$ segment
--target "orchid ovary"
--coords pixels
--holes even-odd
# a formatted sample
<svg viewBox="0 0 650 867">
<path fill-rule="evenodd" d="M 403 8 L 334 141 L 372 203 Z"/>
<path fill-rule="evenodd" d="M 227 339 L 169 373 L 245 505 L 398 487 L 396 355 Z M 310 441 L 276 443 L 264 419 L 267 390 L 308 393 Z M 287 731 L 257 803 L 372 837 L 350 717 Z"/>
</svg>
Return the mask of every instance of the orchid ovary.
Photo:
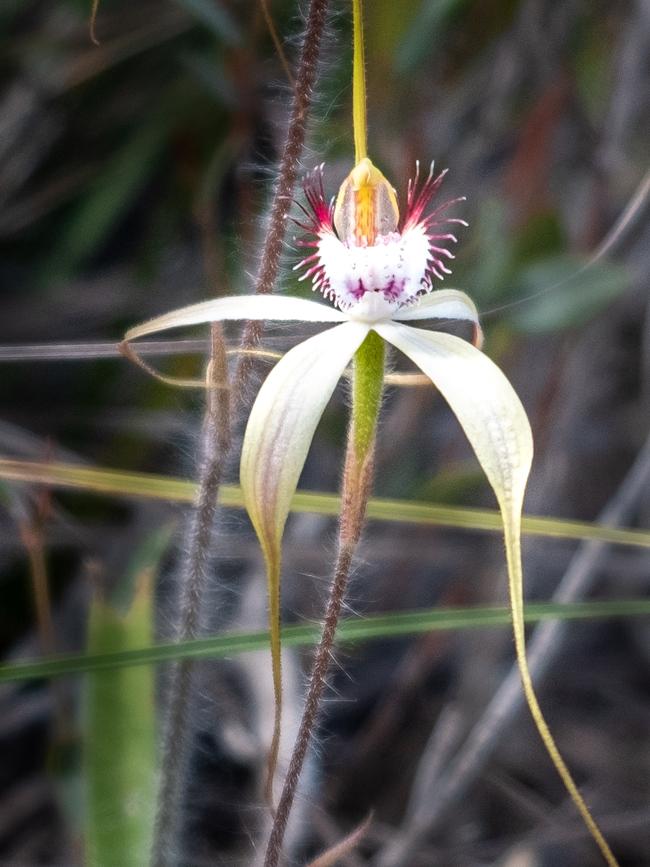
<svg viewBox="0 0 650 867">
<path fill-rule="evenodd" d="M 616 867 L 616 861 L 571 778 L 538 707 L 530 681 L 524 647 L 522 574 L 519 547 L 521 511 L 533 454 L 532 432 L 523 406 L 503 372 L 480 350 L 482 335 L 475 305 L 466 294 L 456 289 L 433 290 L 434 283 L 449 274 L 456 237 L 448 226 L 468 224 L 446 213 L 460 198 L 429 208 L 446 174 L 434 175 L 433 166 L 424 182 L 419 184 L 419 167 L 408 187 L 405 213 L 401 221 L 394 189 L 365 155 L 344 181 L 334 205 L 326 203 L 321 166 L 306 179 L 302 227 L 311 237 L 298 243 L 312 251 L 296 267 L 334 306 L 294 297 L 247 295 L 210 300 L 174 311 L 128 330 L 127 341 L 179 326 L 230 320 L 264 320 L 337 323 L 333 327 L 300 343 L 280 359 L 263 383 L 250 413 L 242 447 L 240 478 L 245 504 L 264 554 L 268 582 L 272 664 L 277 716 L 270 766 L 275 765 L 281 713 L 280 616 L 281 544 L 287 517 L 316 428 L 344 370 L 372 331 L 406 355 L 437 387 L 460 422 L 498 500 L 504 525 L 517 655 L 527 700 L 546 749 L 609 866 Z M 472 344 L 446 333 L 415 327 L 407 322 L 454 319 L 472 324 Z"/>
</svg>

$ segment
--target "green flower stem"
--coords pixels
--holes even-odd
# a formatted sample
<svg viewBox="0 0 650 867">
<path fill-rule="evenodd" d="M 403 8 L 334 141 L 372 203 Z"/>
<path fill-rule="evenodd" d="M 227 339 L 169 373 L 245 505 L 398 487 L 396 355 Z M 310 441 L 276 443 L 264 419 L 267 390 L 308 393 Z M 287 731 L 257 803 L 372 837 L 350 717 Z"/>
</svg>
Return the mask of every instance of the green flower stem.
<svg viewBox="0 0 650 867">
<path fill-rule="evenodd" d="M 353 121 L 355 148 L 355 162 L 357 163 L 367 156 L 367 135 L 365 61 L 365 56 L 363 26 L 363 5 L 362 0 L 353 0 L 352 6 L 353 12 Z"/>
<path fill-rule="evenodd" d="M 374 332 L 370 332 L 355 355 L 352 394 L 352 411 L 344 473 L 340 519 L 340 533 L 339 544 L 355 547 L 359 539 L 365 519 L 371 488 L 373 474 L 375 434 L 383 387 L 385 354 L 384 341 Z"/>
<path fill-rule="evenodd" d="M 384 378 L 384 345 L 380 337 L 372 331 L 355 355 L 352 395 L 352 408 L 342 488 L 342 502 L 339 525 L 338 552 L 320 642 L 316 650 L 302 717 L 267 848 L 264 867 L 277 867 L 281 859 L 283 839 L 308 747 L 317 724 L 321 700 L 324 692 L 332 658 L 332 649 L 347 588 L 353 558 L 362 530 L 373 477 L 375 437 Z"/>
<path fill-rule="evenodd" d="M 384 341 L 372 330 L 355 355 L 355 366 L 353 390 L 353 420 L 354 444 L 358 460 L 363 460 L 374 441 L 377 419 L 383 387 L 385 348 Z"/>
</svg>

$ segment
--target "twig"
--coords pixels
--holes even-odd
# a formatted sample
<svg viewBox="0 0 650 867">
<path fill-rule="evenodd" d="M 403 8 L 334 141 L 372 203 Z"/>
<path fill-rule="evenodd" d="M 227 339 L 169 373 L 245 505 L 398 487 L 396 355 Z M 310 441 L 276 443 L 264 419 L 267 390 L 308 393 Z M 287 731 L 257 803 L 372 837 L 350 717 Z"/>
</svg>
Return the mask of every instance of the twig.
<svg viewBox="0 0 650 867">
<path fill-rule="evenodd" d="M 371 824 L 372 820 L 372 812 L 362 822 L 342 839 L 333 845 L 310 862 L 306 867 L 334 867 L 348 862 L 349 856 L 353 855 L 355 849 L 366 835 Z"/>
<path fill-rule="evenodd" d="M 295 88 L 295 82 L 281 41 L 271 14 L 267 0 L 260 0 L 263 15 L 270 35 L 282 66 L 288 81 L 292 88 Z"/>
<path fill-rule="evenodd" d="M 341 841 L 342 835 L 341 831 L 336 822 L 319 806 L 311 810 L 311 814 L 309 818 L 310 825 L 314 830 L 330 848 L 327 850 L 330 854 L 334 846 Z M 358 854 L 353 851 L 349 851 L 342 854 L 335 863 L 341 867 L 364 867 L 365 861 Z M 314 867 L 313 861 L 308 867 Z"/>
<path fill-rule="evenodd" d="M 392 839 L 375 861 L 376 867 L 397 867 L 408 862 L 420 843 L 434 830 L 456 804 L 479 775 L 497 744 L 523 704 L 518 668 L 514 665 L 487 707 L 482 718 L 469 734 L 463 746 L 450 763 L 443 776 L 428 774 L 426 769 L 419 769 L 415 780 L 429 779 L 429 790 L 420 796 L 420 806 L 399 836 Z M 644 445 L 616 494 L 597 518 L 600 525 L 616 527 L 629 521 L 640 498 L 646 493 L 650 475 L 650 438 Z M 582 544 L 573 558 L 553 597 L 554 602 L 565 603 L 578 600 L 587 594 L 595 580 L 607 542 L 589 541 Z M 548 621 L 536 627 L 528 644 L 529 669 L 536 678 L 541 678 L 557 656 L 569 625 L 560 621 Z"/>
<path fill-rule="evenodd" d="M 57 650 L 56 634 L 53 616 L 46 555 L 45 531 L 52 514 L 51 487 L 45 486 L 40 490 L 35 504 L 17 507 L 16 519 L 20 538 L 27 554 L 29 563 L 37 629 L 41 652 L 45 658 L 53 656 Z M 60 684 L 52 682 L 50 688 L 53 703 L 54 733 L 54 740 L 60 743 L 69 737 L 70 729 L 65 694 Z M 51 448 L 48 443 L 46 459 L 51 459 Z"/>
</svg>

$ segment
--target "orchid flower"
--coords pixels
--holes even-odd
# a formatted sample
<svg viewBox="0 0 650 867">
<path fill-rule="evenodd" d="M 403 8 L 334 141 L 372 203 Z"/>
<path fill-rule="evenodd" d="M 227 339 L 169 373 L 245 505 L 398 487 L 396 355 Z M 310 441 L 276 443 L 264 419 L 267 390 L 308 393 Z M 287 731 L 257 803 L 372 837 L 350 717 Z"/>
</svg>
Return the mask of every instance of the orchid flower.
<svg viewBox="0 0 650 867">
<path fill-rule="evenodd" d="M 231 320 L 264 320 L 321 323 L 333 326 L 295 346 L 279 360 L 262 385 L 250 413 L 242 447 L 240 475 L 245 504 L 264 554 L 268 579 L 271 643 L 278 715 L 281 702 L 280 639 L 280 583 L 282 538 L 293 497 L 317 426 L 336 387 L 354 355 L 372 332 L 407 356 L 437 387 L 458 419 L 496 495 L 503 520 L 516 650 L 526 698 L 545 746 L 566 787 L 609 865 L 617 863 L 574 783 L 543 718 L 531 682 L 525 653 L 520 528 L 524 494 L 533 454 L 532 434 L 524 408 L 505 375 L 480 349 L 482 338 L 476 307 L 467 295 L 456 289 L 434 290 L 434 284 L 450 273 L 451 247 L 457 240 L 450 227 L 467 224 L 447 212 L 459 199 L 430 207 L 446 173 L 434 174 L 433 167 L 422 184 L 417 176 L 408 186 L 405 212 L 401 221 L 395 190 L 367 157 L 361 158 L 348 176 L 332 204 L 325 200 L 322 165 L 306 179 L 303 228 L 310 236 L 299 242 L 309 253 L 296 267 L 331 304 L 294 297 L 261 295 L 228 297 L 195 304 L 155 318 L 128 331 L 127 342 L 176 327 Z M 415 322 L 435 324 L 444 319 L 471 324 L 473 339 L 471 343 L 450 334 L 415 326 Z"/>
</svg>

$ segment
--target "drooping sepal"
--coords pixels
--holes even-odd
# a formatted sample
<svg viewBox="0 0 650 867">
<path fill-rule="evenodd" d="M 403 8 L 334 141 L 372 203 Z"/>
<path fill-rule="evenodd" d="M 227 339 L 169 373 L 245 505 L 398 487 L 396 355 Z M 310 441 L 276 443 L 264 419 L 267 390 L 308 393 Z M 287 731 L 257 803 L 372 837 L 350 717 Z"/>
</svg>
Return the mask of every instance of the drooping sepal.
<svg viewBox="0 0 650 867">
<path fill-rule="evenodd" d="M 280 730 L 282 695 L 280 650 L 280 594 L 281 542 L 288 514 L 316 427 L 337 384 L 350 360 L 370 329 L 361 323 L 347 322 L 307 340 L 290 350 L 275 366 L 261 387 L 250 414 L 242 446 L 240 476 L 245 505 L 258 537 L 264 556 L 267 575 L 272 662 L 276 710 L 274 733 L 269 764 L 271 778 L 277 759 Z"/>
</svg>

